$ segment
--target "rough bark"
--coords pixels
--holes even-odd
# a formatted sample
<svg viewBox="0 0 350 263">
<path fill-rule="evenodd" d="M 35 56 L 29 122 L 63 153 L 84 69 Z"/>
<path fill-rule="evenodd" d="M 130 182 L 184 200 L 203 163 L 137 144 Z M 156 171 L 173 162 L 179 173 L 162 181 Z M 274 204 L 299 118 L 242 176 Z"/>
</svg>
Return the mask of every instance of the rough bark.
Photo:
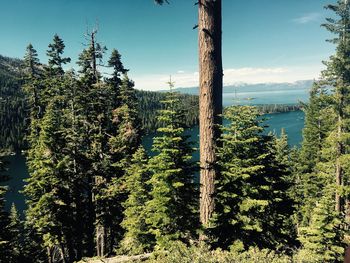
<svg viewBox="0 0 350 263">
<path fill-rule="evenodd" d="M 219 126 L 222 122 L 221 113 L 222 115 L 222 91 L 223 81 L 222 56 L 221 7 L 221 0 L 200 0 L 198 5 L 199 9 L 198 27 L 199 31 L 199 99 L 200 153 L 200 213 L 200 220 L 203 226 L 207 227 L 209 223 L 215 207 L 213 195 L 215 190 L 214 183 L 215 179 L 218 175 L 216 150 L 220 133 Z"/>
<path fill-rule="evenodd" d="M 90 43 L 92 51 L 91 53 L 92 57 L 92 63 L 93 75 L 95 79 L 96 82 L 98 82 L 97 70 L 96 57 L 96 50 L 95 46 L 96 44 L 95 39 L 95 35 L 97 31 L 95 29 L 91 34 L 91 43 Z"/>
</svg>

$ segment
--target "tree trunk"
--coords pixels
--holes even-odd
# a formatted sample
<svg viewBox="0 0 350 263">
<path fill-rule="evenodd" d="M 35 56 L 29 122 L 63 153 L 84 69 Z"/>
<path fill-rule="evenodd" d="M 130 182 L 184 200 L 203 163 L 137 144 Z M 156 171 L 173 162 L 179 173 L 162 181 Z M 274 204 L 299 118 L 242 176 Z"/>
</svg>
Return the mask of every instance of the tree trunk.
<svg viewBox="0 0 350 263">
<path fill-rule="evenodd" d="M 91 32 L 91 41 L 90 45 L 92 50 L 91 52 L 92 58 L 91 56 L 92 62 L 93 75 L 97 84 L 98 81 L 97 71 L 96 56 L 96 52 L 95 43 L 96 45 L 95 39 L 95 35 L 97 31 L 96 30 L 93 30 L 92 34 Z"/>
<path fill-rule="evenodd" d="M 52 248 L 48 247 L 47 247 L 47 255 L 48 259 L 47 257 L 48 261 L 46 262 L 50 263 L 54 262 L 52 260 Z"/>
<path fill-rule="evenodd" d="M 222 124 L 222 95 L 223 77 L 222 62 L 221 11 L 221 0 L 199 0 L 199 19 L 198 23 L 199 35 L 199 112 L 200 140 L 200 220 L 203 226 L 207 227 L 215 207 L 213 194 L 215 190 L 214 183 L 215 179 L 218 175 L 216 151 L 220 134 L 219 124 Z"/>
</svg>

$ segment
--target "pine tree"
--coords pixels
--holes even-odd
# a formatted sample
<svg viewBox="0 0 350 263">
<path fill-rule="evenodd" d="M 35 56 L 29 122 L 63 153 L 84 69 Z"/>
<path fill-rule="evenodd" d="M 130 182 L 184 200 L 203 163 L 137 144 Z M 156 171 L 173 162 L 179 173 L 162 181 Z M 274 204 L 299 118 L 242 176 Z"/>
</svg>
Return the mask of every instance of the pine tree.
<svg viewBox="0 0 350 263">
<path fill-rule="evenodd" d="M 312 212 L 310 223 L 309 227 L 302 227 L 300 230 L 300 240 L 303 246 L 302 252 L 314 258 L 315 262 L 343 262 L 344 250 L 344 231 L 342 228 L 342 218 L 335 208 L 334 189 L 327 187 L 324 191 L 322 196 L 316 204 Z"/>
<path fill-rule="evenodd" d="M 86 222 L 84 232 L 86 236 L 85 242 L 86 246 L 87 256 L 93 256 L 95 250 L 98 256 L 105 254 L 106 237 L 106 233 L 102 216 L 108 207 L 100 202 L 101 191 L 104 191 L 105 178 L 111 175 L 109 162 L 110 162 L 107 148 L 108 138 L 106 130 L 107 123 L 111 118 L 111 114 L 106 110 L 110 108 L 111 102 L 110 93 L 110 87 L 101 81 L 101 75 L 97 68 L 101 61 L 106 48 L 101 46 L 96 40 L 97 29 L 87 34 L 89 43 L 87 48 L 79 55 L 79 59 L 77 63 L 80 67 L 80 78 L 78 84 L 81 93 L 79 97 L 79 104 L 81 107 L 79 114 L 82 120 L 81 139 L 83 143 L 83 149 L 82 153 L 84 161 L 84 173 L 82 179 L 85 183 L 84 188 L 85 196 L 83 202 L 85 206 L 84 215 Z"/>
<path fill-rule="evenodd" d="M 101 45 L 100 43 L 96 41 L 97 30 L 95 28 L 91 33 L 87 33 L 87 40 L 90 42 L 86 45 L 88 46 L 79 56 L 77 64 L 82 68 L 78 71 L 81 73 L 82 80 L 90 85 L 98 83 L 101 78 L 101 75 L 98 70 L 98 65 L 101 64 L 103 55 L 107 49 L 106 47 Z"/>
<path fill-rule="evenodd" d="M 40 63 L 38 57 L 37 51 L 34 48 L 32 44 L 29 44 L 26 49 L 26 53 L 24 57 L 24 63 L 26 75 L 29 77 L 27 78 L 33 79 L 37 78 L 41 76 L 39 68 L 40 68 Z"/>
<path fill-rule="evenodd" d="M 5 198 L 4 198 L 6 191 L 6 187 L 0 187 L 0 226 L 2 230 L 0 233 L 0 258 L 7 262 L 11 262 L 12 252 L 10 245 L 11 236 L 8 230 L 9 220 L 9 216 L 7 212 L 5 210 Z"/>
<path fill-rule="evenodd" d="M 297 217 L 298 225 L 303 226 L 307 226 L 308 225 L 315 202 L 320 198 L 320 194 L 324 186 L 324 181 L 319 179 L 317 164 L 322 161 L 322 153 L 325 143 L 331 132 L 334 128 L 336 116 L 331 106 L 332 100 L 332 95 L 324 88 L 322 86 L 320 82 L 315 82 L 310 92 L 310 98 L 309 103 L 304 105 L 305 119 L 305 125 L 303 131 L 303 137 L 302 146 L 299 154 L 298 163 L 295 167 L 295 175 L 298 179 L 296 189 L 296 193 L 299 204 L 298 207 Z"/>
<path fill-rule="evenodd" d="M 213 222 L 214 227 L 210 231 L 217 245 L 226 248 L 230 246 L 237 248 L 256 246 L 266 248 L 276 248 L 290 243 L 292 231 L 287 227 L 293 210 L 293 202 L 288 195 L 288 191 L 291 185 L 289 172 L 287 167 L 279 162 L 272 136 L 263 134 L 263 128 L 260 124 L 259 115 L 256 108 L 249 106 L 233 106 L 226 109 L 224 117 L 230 121 L 229 127 L 222 127 L 222 141 L 223 145 L 219 152 L 221 175 L 216 181 L 217 195 L 215 196 L 217 205 Z"/>
<path fill-rule="evenodd" d="M 13 252 L 11 248 L 11 234 L 8 228 L 10 221 L 8 212 L 5 209 L 5 196 L 7 189 L 8 188 L 4 186 L 0 186 L 0 230 L 1 228 L 0 235 L 0 259 L 4 260 L 4 262 L 14 262 L 10 260 L 12 260 Z M 6 164 L 4 160 L 3 161 L 3 156 L 0 155 L 0 180 L 2 181 L 3 177 L 5 177 L 3 173 L 6 171 Z"/>
<path fill-rule="evenodd" d="M 150 175 L 148 168 L 148 158 L 142 145 L 134 154 L 126 174 L 125 183 L 125 189 L 128 195 L 127 200 L 123 203 L 124 211 L 124 218 L 121 224 L 125 231 L 123 239 L 121 243 L 121 251 L 132 254 L 140 254 L 150 249 L 154 242 L 151 238 L 148 232 L 148 228 L 145 220 L 146 218 L 145 207 L 146 203 L 149 199 L 149 188 L 146 183 L 149 179 Z"/>
<path fill-rule="evenodd" d="M 276 158 L 277 161 L 282 164 L 288 167 L 290 166 L 290 156 L 289 158 L 290 152 L 290 148 L 288 144 L 288 137 L 284 128 L 282 128 L 281 131 L 281 133 L 279 137 L 275 137 Z"/>
<path fill-rule="evenodd" d="M 11 237 L 10 246 L 12 251 L 11 256 L 11 262 L 20 262 L 23 257 L 23 248 L 22 250 L 23 243 L 23 239 L 22 235 L 23 231 L 22 223 L 20 219 L 19 214 L 15 205 L 13 204 L 12 204 L 9 217 L 9 222 L 10 220 L 8 227 Z"/>
<path fill-rule="evenodd" d="M 122 75 L 127 73 L 129 69 L 125 69 L 123 64 L 121 60 L 121 56 L 117 49 L 113 49 L 111 53 L 110 59 L 108 61 L 108 66 L 113 68 L 112 77 L 108 79 L 107 78 L 107 83 L 112 84 L 115 95 L 115 103 L 118 103 L 119 90 L 121 83 L 121 77 Z M 118 104 L 115 106 L 119 106 Z"/>
<path fill-rule="evenodd" d="M 213 213 L 215 205 L 214 201 L 215 185 L 215 179 L 219 174 L 216 163 L 217 151 L 216 153 L 218 139 L 220 138 L 220 129 L 218 128 L 222 123 L 222 96 L 223 80 L 222 57 L 222 0 L 200 0 L 198 3 L 198 33 L 199 55 L 199 105 L 200 147 L 200 221 L 203 227 L 210 227 L 209 223 Z M 170 3 L 166 0 L 154 0 L 158 4 Z M 205 240 L 205 235 L 200 237 Z"/>
<path fill-rule="evenodd" d="M 118 155 L 117 160 L 122 160 L 124 156 L 128 158 L 124 158 L 126 162 L 130 161 L 131 156 L 136 150 L 140 144 L 141 140 L 141 131 L 140 122 L 138 117 L 137 106 L 137 99 L 135 95 L 134 84 L 128 77 L 125 73 L 122 82 L 120 89 L 120 94 L 118 97 L 118 101 L 120 102 L 120 106 L 116 108 L 113 112 L 113 122 L 117 128 L 116 136 L 112 137 L 110 140 L 111 149 L 114 155 Z M 122 165 L 121 169 L 126 168 Z"/>
<path fill-rule="evenodd" d="M 47 106 L 47 110 L 40 124 L 40 133 L 36 145 L 31 148 L 28 153 L 28 165 L 30 177 L 24 191 L 27 197 L 28 210 L 27 211 L 27 221 L 37 232 L 42 240 L 42 244 L 47 250 L 48 261 L 52 260 L 55 256 L 55 251 L 59 251 L 59 257 L 70 262 L 74 259 L 72 248 L 72 222 L 73 218 L 72 203 L 70 191 L 72 178 L 69 178 L 61 165 L 62 159 L 60 132 L 62 128 L 62 122 L 60 110 L 60 101 L 57 99 Z"/>
<path fill-rule="evenodd" d="M 125 73 L 121 82 L 118 100 L 119 106 L 113 110 L 111 132 L 113 134 L 108 141 L 108 148 L 112 169 L 110 176 L 105 177 L 103 181 L 105 185 L 101 189 L 100 198 L 100 202 L 104 202 L 106 210 L 104 214 L 104 218 L 105 224 L 108 228 L 109 236 L 109 246 L 108 250 L 112 251 L 115 244 L 123 238 L 123 230 L 120 225 L 123 219 L 123 208 L 122 203 L 126 201 L 127 196 L 125 184 L 125 174 L 129 167 L 132 156 L 136 151 L 140 145 L 141 141 L 141 132 L 140 121 L 138 117 L 137 106 L 137 99 L 135 95 L 134 84 Z"/>
<path fill-rule="evenodd" d="M 214 182 L 216 177 L 220 176 L 216 164 L 217 151 L 216 153 L 218 139 L 220 138 L 220 131 L 219 127 L 222 123 L 222 96 L 223 80 L 222 57 L 222 0 L 200 0 L 198 6 L 199 15 L 198 19 L 199 57 L 199 88 L 200 92 L 199 97 L 200 152 L 200 183 L 201 187 L 200 200 L 200 219 L 203 226 L 207 228 L 214 211 L 215 204 L 214 200 L 215 190 L 215 186 Z"/>
<path fill-rule="evenodd" d="M 168 241 L 179 239 L 185 240 L 191 237 L 194 233 L 197 223 L 196 217 L 197 213 L 197 194 L 193 179 L 195 168 L 192 158 L 193 149 L 188 141 L 188 137 L 184 133 L 183 115 L 184 113 L 179 107 L 179 100 L 176 93 L 170 92 L 164 102 L 164 109 L 160 111 L 159 120 L 163 125 L 158 131 L 160 135 L 154 139 L 153 150 L 157 155 L 151 158 L 149 164 L 149 168 L 152 175 L 148 183 L 151 188 L 150 194 L 151 200 L 147 202 L 146 207 L 147 215 L 146 222 L 149 226 L 151 234 L 155 236 L 158 247 L 165 248 Z M 170 88 L 173 84 L 170 81 Z"/>
<path fill-rule="evenodd" d="M 62 39 L 56 34 L 55 34 L 53 39 L 53 43 L 49 44 L 49 50 L 47 50 L 47 56 L 49 57 L 47 71 L 50 76 L 62 76 L 64 73 L 63 67 L 62 69 L 63 64 L 69 63 L 71 59 L 69 57 L 65 58 L 61 57 L 64 52 L 65 45 Z"/>
<path fill-rule="evenodd" d="M 305 124 L 303 130 L 303 139 L 301 151 L 301 156 L 302 166 L 303 172 L 310 172 L 315 166 L 319 159 L 322 148 L 323 141 L 328 135 L 330 130 L 334 124 L 334 114 L 331 109 L 330 104 L 332 99 L 330 94 L 326 89 L 322 87 L 321 83 L 315 82 L 313 86 L 310 91 L 310 98 L 308 103 L 303 105 L 303 109 L 305 113 Z"/>
<path fill-rule="evenodd" d="M 348 175 L 346 174 L 345 167 L 349 160 L 347 157 L 348 150 L 349 132 L 348 126 L 350 119 L 350 93 L 349 91 L 350 83 L 350 4 L 347 0 L 338 0 L 337 4 L 325 6 L 336 13 L 337 18 L 328 18 L 327 23 L 323 25 L 327 30 L 336 35 L 336 38 L 329 40 L 336 44 L 336 54 L 330 57 L 329 61 L 324 63 L 328 68 L 321 74 L 325 84 L 335 89 L 333 99 L 334 99 L 333 108 L 337 118 L 335 127 L 337 136 L 336 146 L 337 150 L 335 156 L 336 156 L 335 165 L 335 178 L 337 187 L 335 196 L 336 202 L 336 209 L 339 213 L 345 210 L 345 198 L 341 189 L 344 184 L 348 182 Z"/>
<path fill-rule="evenodd" d="M 43 88 L 41 81 L 42 73 L 41 75 L 40 65 L 41 67 L 38 57 L 37 52 L 30 43 L 27 47 L 25 57 L 24 55 L 25 77 L 25 82 L 23 88 L 26 95 L 28 108 L 29 108 L 29 116 L 30 128 L 27 140 L 29 144 L 33 143 L 34 144 L 38 135 L 39 131 L 39 120 L 43 115 L 43 109 L 44 105 L 41 101 L 41 97 L 40 95 Z"/>
</svg>

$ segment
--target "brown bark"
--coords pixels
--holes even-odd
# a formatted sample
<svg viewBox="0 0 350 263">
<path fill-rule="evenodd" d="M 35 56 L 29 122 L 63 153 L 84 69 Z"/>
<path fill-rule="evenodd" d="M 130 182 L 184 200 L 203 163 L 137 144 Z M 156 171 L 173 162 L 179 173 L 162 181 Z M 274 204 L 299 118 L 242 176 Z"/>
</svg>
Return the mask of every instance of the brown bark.
<svg viewBox="0 0 350 263">
<path fill-rule="evenodd" d="M 200 207 L 200 220 L 203 226 L 207 227 L 215 207 L 213 194 L 215 190 L 214 182 L 219 173 L 216 163 L 217 162 L 216 151 L 220 130 L 218 125 L 222 123 L 222 92 L 223 80 L 222 57 L 222 36 L 221 28 L 222 24 L 221 17 L 221 0 L 199 0 L 199 16 L 198 20 L 199 38 L 199 105 L 200 147 Z"/>
<path fill-rule="evenodd" d="M 92 56 L 92 63 L 93 75 L 94 77 L 96 82 L 98 82 L 97 70 L 96 57 L 96 52 L 95 43 L 96 45 L 95 39 L 95 35 L 97 31 L 95 29 L 91 34 L 91 43 L 90 43 L 92 51 L 91 50 Z"/>
</svg>

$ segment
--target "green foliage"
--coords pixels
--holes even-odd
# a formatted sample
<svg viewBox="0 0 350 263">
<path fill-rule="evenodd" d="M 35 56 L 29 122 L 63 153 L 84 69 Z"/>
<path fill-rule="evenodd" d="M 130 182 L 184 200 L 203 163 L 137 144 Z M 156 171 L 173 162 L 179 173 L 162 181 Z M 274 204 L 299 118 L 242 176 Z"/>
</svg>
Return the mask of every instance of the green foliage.
<svg viewBox="0 0 350 263">
<path fill-rule="evenodd" d="M 185 126 L 183 120 L 184 111 L 179 106 L 179 97 L 174 93 L 170 92 L 167 97 L 163 102 L 165 106 L 159 113 L 159 120 L 163 125 L 157 131 L 161 134 L 154 139 L 153 150 L 158 154 L 151 158 L 149 163 L 149 167 L 151 174 L 151 178 L 148 182 L 151 189 L 150 194 L 151 200 L 146 203 L 147 216 L 146 221 L 150 228 L 150 233 L 155 236 L 157 245 L 164 248 L 169 241 L 178 239 L 182 240 L 187 239 L 193 235 L 197 225 L 197 206 L 198 198 L 196 189 L 193 180 L 193 176 L 195 168 L 192 158 L 193 149 L 188 141 L 188 136 L 184 135 Z"/>
<path fill-rule="evenodd" d="M 291 183 L 290 174 L 286 165 L 281 162 L 283 155 L 281 146 L 275 147 L 273 137 L 263 134 L 263 128 L 260 124 L 258 110 L 250 106 L 231 106 L 225 112 L 224 117 L 230 121 L 229 127 L 222 127 L 223 133 L 221 140 L 223 144 L 219 151 L 221 175 L 216 181 L 216 208 L 212 233 L 213 237 L 219 246 L 226 248 L 238 242 L 242 243 L 244 247 L 257 246 L 263 248 L 274 248 L 286 245 L 290 242 L 294 234 L 288 223 L 293 210 L 293 202 L 288 194 Z M 286 137 L 279 140 L 285 145 Z"/>
<path fill-rule="evenodd" d="M 119 88 L 121 84 L 121 75 L 126 74 L 128 71 L 128 69 L 125 69 L 123 64 L 121 61 L 121 56 L 117 49 L 113 49 L 111 53 L 110 59 L 108 61 L 108 66 L 112 68 L 113 68 L 113 70 L 111 78 L 107 79 L 107 82 L 111 84 L 113 87 L 117 98 L 118 95 L 119 97 Z"/>
<path fill-rule="evenodd" d="M 49 65 L 44 76 L 27 78 L 26 93 L 30 102 L 30 133 L 28 137 L 29 147 L 27 159 L 30 177 L 24 191 L 27 198 L 28 209 L 26 213 L 27 227 L 34 232 L 29 236 L 38 242 L 39 248 L 47 250 L 48 261 L 60 258 L 68 262 L 99 253 L 112 253 L 116 243 L 122 236 L 123 232 L 120 226 L 123 216 L 122 204 L 126 197 L 123 187 L 125 172 L 133 154 L 140 144 L 140 123 L 136 109 L 137 103 L 132 81 L 125 74 L 120 82 L 113 84 L 113 79 L 102 80 L 95 61 L 101 61 L 104 50 L 94 39 L 96 32 L 92 32 L 90 45 L 81 55 L 78 63 L 81 67 L 79 77 L 73 72 L 63 72 L 62 65 L 70 60 L 61 57 L 64 47 L 63 41 L 57 36 L 49 47 Z M 29 248 L 36 248 L 27 242 Z M 80 222 L 84 218 L 84 225 Z"/>
<path fill-rule="evenodd" d="M 316 207 L 312 210 L 312 215 L 309 226 L 300 228 L 300 240 L 303 246 L 303 253 L 309 253 L 316 256 L 315 258 L 320 260 L 317 262 L 343 262 L 345 244 L 344 243 L 344 233 L 343 224 L 344 218 L 339 213 L 335 211 L 334 189 L 326 189 L 322 198 L 316 203 Z"/>
<path fill-rule="evenodd" d="M 26 102 L 22 89 L 21 91 L 22 79 L 21 67 L 23 66 L 23 61 L 7 58 L 0 55 L 0 145 L 2 146 L 2 150 L 13 151 L 17 151 L 25 147 L 24 138 L 26 123 Z"/>
<path fill-rule="evenodd" d="M 23 246 L 22 237 L 23 232 L 22 229 L 22 224 L 19 218 L 18 212 L 13 204 L 10 212 L 5 211 L 5 196 L 7 189 L 7 187 L 0 186 L 0 229 L 1 227 L 0 236 L 0 262 L 16 263 L 23 260 L 23 255 L 22 244 Z M 3 160 L 3 158 L 0 154 L 0 182 L 2 182 L 5 177 L 3 174 L 6 170 L 6 164 Z"/>
<path fill-rule="evenodd" d="M 146 183 L 149 180 L 150 174 L 148 170 L 148 159 L 145 151 L 141 146 L 134 154 L 126 174 L 125 183 L 125 189 L 128 194 L 127 200 L 125 201 L 123 205 L 125 209 L 124 212 L 125 217 L 121 224 L 125 231 L 124 237 L 121 243 L 120 252 L 125 252 L 129 254 L 140 254 L 150 249 L 154 241 L 151 238 L 148 232 L 148 228 L 146 222 L 145 206 L 150 197 L 149 194 L 149 188 Z"/>
<path fill-rule="evenodd" d="M 205 244 L 201 243 L 194 245 L 189 246 L 181 242 L 172 242 L 168 248 L 166 253 L 159 252 L 157 256 L 156 254 L 153 259 L 146 261 L 148 263 L 162 262 L 163 263 L 289 263 L 293 262 L 291 257 L 286 256 L 277 254 L 273 251 L 265 249 L 261 250 L 257 248 L 251 248 L 245 252 L 229 251 L 224 251 L 220 249 L 213 250 Z"/>
<path fill-rule="evenodd" d="M 47 50 L 48 62 L 47 73 L 51 76 L 60 76 L 64 74 L 64 69 L 63 71 L 62 65 L 70 62 L 71 58 L 62 58 L 61 55 L 62 55 L 64 51 L 65 45 L 62 39 L 56 34 L 55 34 L 53 39 L 53 43 L 49 44 L 49 50 Z"/>
<path fill-rule="evenodd" d="M 32 44 L 29 44 L 26 49 L 26 52 L 24 58 L 24 63 L 25 73 L 27 77 L 27 78 L 32 80 L 40 77 L 41 76 L 40 67 L 40 63 L 38 57 L 37 51 L 34 48 Z"/>
<path fill-rule="evenodd" d="M 20 219 L 19 214 L 14 204 L 12 204 L 9 217 L 9 223 L 8 228 L 11 236 L 11 240 L 10 245 L 12 252 L 12 262 L 19 262 L 22 258 L 23 260 L 23 231 L 24 231 L 21 220 Z"/>
<path fill-rule="evenodd" d="M 139 117 L 141 121 L 143 130 L 147 133 L 154 132 L 163 125 L 157 117 L 157 112 L 165 107 L 162 103 L 166 98 L 166 93 L 160 92 L 144 91 L 140 90 L 136 90 L 136 96 L 138 100 L 138 111 Z M 198 124 L 198 111 L 199 105 L 198 96 L 192 95 L 183 94 L 179 94 L 180 106 L 186 113 L 183 117 L 183 120 L 186 126 L 190 127 Z"/>
<path fill-rule="evenodd" d="M 298 183 L 298 200 L 300 204 L 298 216 L 298 221 L 300 238 L 303 248 L 299 254 L 304 255 L 308 254 L 315 256 L 313 260 L 305 262 L 342 262 L 344 253 L 344 238 L 348 220 L 348 211 L 344 204 L 350 194 L 349 143 L 350 98 L 349 93 L 350 73 L 349 69 L 350 39 L 350 6 L 349 2 L 339 0 L 336 4 L 328 5 L 327 8 L 335 12 L 336 18 L 327 18 L 327 23 L 323 25 L 327 30 L 336 35 L 335 39 L 329 40 L 337 45 L 335 55 L 331 56 L 325 64 L 327 68 L 322 73 L 321 80 L 316 83 L 311 91 L 310 102 L 305 108 L 306 118 L 305 127 L 303 133 L 304 139 L 299 158 L 301 164 L 296 171 L 299 178 Z"/>
<path fill-rule="evenodd" d="M 0 233 L 0 258 L 8 262 L 11 260 L 12 253 L 10 245 L 11 237 L 11 235 L 8 229 L 9 221 L 9 216 L 7 212 L 5 210 L 5 201 L 4 196 L 6 192 L 7 189 L 4 187 L 0 187 L 0 226 L 2 230 Z"/>
</svg>

